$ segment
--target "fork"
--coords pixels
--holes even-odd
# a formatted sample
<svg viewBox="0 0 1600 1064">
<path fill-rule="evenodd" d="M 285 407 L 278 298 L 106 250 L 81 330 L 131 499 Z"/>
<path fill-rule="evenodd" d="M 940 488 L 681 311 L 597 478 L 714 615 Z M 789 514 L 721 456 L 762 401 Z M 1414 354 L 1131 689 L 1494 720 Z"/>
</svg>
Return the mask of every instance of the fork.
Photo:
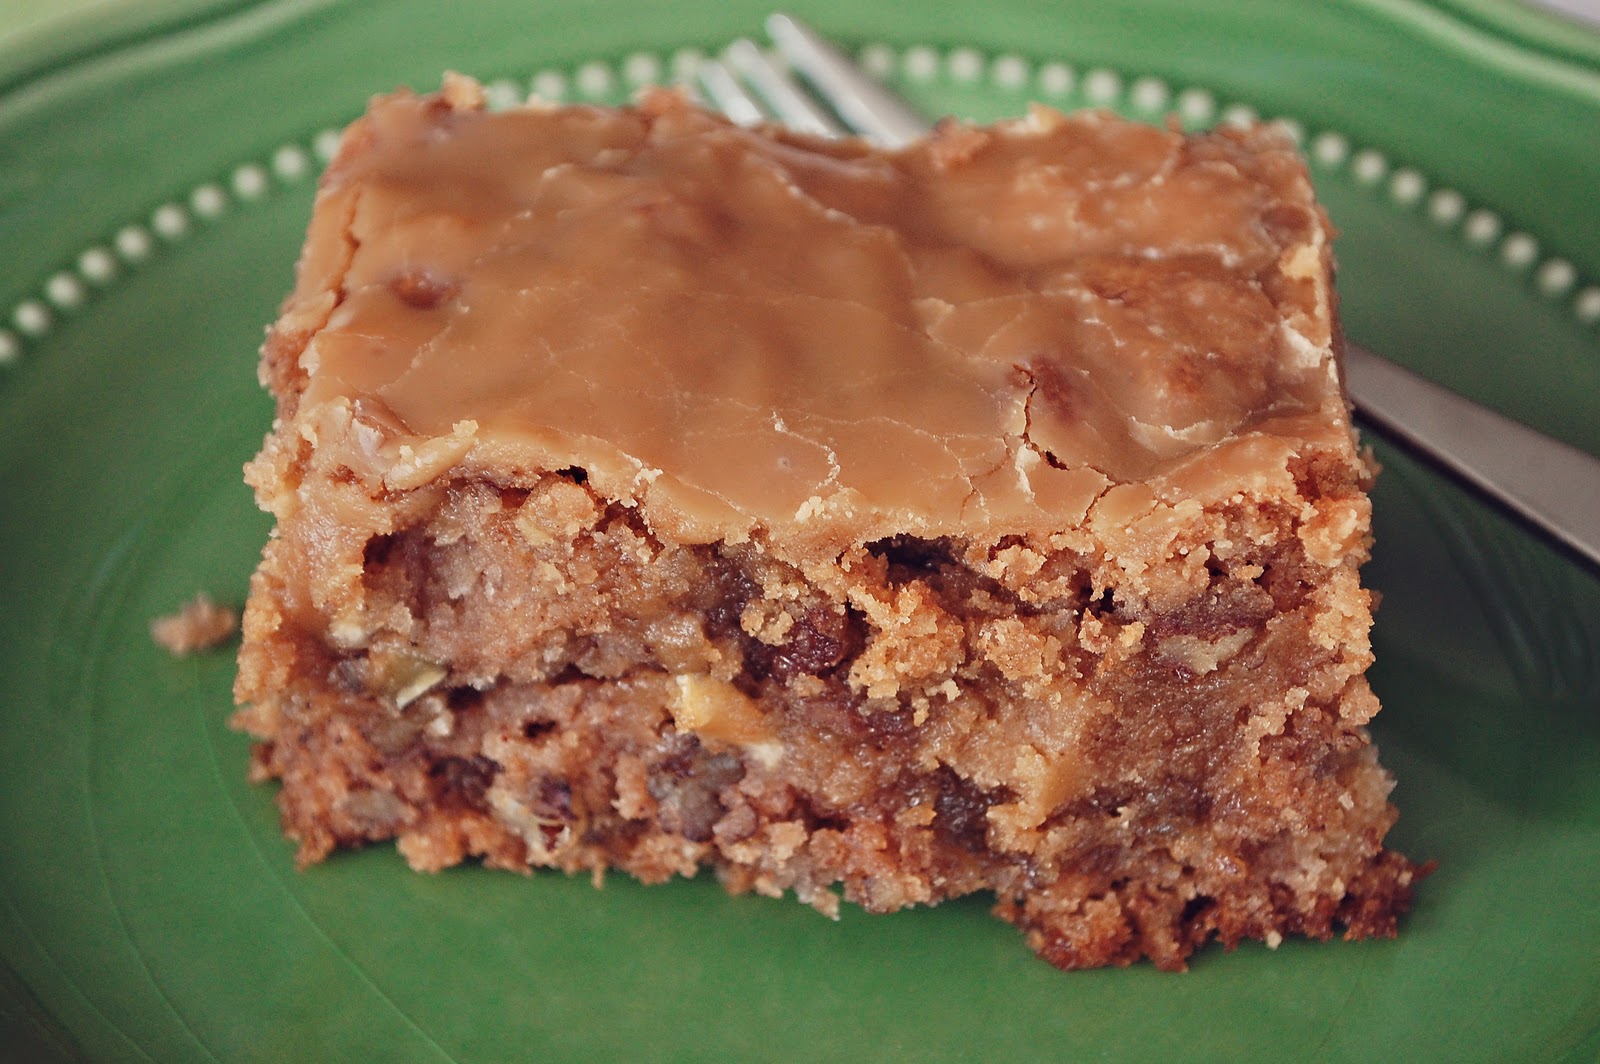
<svg viewBox="0 0 1600 1064">
<path fill-rule="evenodd" d="M 1456 477 L 1592 566 L 1600 570 L 1600 458 L 1492 411 L 1352 343 L 1346 343 L 1344 367 L 1346 388 L 1353 404 L 1366 423 Z M 705 97 L 737 124 L 752 125 L 777 120 L 798 131 L 824 136 L 857 135 L 886 148 L 900 147 L 930 131 L 929 120 L 869 76 L 816 31 L 792 16 L 773 14 L 765 24 L 777 54 L 773 56 L 749 39 L 736 40 L 718 57 L 701 62 L 697 74 Z"/>
</svg>

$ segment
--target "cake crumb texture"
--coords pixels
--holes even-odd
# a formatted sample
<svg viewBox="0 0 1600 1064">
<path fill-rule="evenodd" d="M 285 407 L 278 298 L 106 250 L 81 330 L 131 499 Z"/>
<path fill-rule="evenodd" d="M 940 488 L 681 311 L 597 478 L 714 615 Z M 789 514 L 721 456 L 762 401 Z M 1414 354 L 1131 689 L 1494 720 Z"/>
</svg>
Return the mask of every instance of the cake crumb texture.
<svg viewBox="0 0 1600 1064">
<path fill-rule="evenodd" d="M 205 592 L 199 592 L 176 613 L 152 619 L 149 627 L 151 639 L 175 657 L 183 657 L 221 645 L 233 636 L 239 625 L 239 612 L 231 607 L 217 604 Z"/>
</svg>

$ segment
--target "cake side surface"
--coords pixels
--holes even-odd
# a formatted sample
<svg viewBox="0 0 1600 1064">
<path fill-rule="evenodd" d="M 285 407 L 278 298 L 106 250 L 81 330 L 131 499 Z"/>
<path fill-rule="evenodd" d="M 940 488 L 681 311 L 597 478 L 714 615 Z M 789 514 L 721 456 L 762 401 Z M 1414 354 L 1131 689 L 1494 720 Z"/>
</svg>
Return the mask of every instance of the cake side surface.
<svg viewBox="0 0 1600 1064">
<path fill-rule="evenodd" d="M 257 736 L 256 774 L 280 779 L 285 828 L 309 863 L 341 846 L 393 837 L 418 869 L 476 857 L 505 868 L 622 869 L 651 882 L 711 864 L 730 888 L 885 911 L 987 889 L 1040 955 L 1064 968 L 1146 957 L 1174 969 L 1206 939 L 1392 935 L 1416 870 L 1381 844 L 1395 814 L 1364 726 L 1378 707 L 1365 681 L 1371 602 L 1356 573 L 1367 552 L 1369 470 L 1357 453 L 1339 380 L 1327 225 L 1291 148 L 1266 130 L 1187 136 L 1099 116 L 1044 113 L 987 130 L 955 125 L 899 154 L 733 127 L 664 95 L 625 111 L 531 108 L 489 115 L 469 82 L 436 97 L 385 97 L 349 132 L 322 185 L 296 287 L 263 352 L 280 419 L 247 477 L 277 522 L 246 608 L 236 722 Z"/>
</svg>

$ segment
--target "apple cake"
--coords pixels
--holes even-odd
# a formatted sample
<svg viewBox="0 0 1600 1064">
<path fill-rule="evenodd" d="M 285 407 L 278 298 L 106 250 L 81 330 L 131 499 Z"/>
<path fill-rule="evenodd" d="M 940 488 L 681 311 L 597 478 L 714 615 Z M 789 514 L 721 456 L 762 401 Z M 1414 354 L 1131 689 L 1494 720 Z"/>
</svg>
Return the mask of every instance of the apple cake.
<svg viewBox="0 0 1600 1064">
<path fill-rule="evenodd" d="M 1365 725 L 1380 708 L 1367 682 L 1371 598 L 1357 573 L 1368 552 L 1370 464 L 1358 448 L 1343 390 L 1328 223 L 1290 139 L 1270 126 L 1195 133 L 1044 109 L 989 127 L 950 122 L 902 151 L 733 125 L 666 91 L 625 108 L 525 106 L 489 111 L 476 83 L 452 75 L 438 94 L 383 96 L 347 132 L 321 183 L 293 290 L 262 350 L 277 419 L 246 479 L 275 522 L 244 613 L 236 724 L 255 736 L 254 776 L 278 781 L 283 825 L 305 866 L 342 847 L 393 838 L 412 867 L 432 871 L 470 859 L 503 869 L 621 870 L 650 883 L 711 867 L 727 889 L 884 912 L 985 890 L 1041 957 L 1063 969 L 1150 960 L 1173 970 L 1207 940 L 1392 936 L 1419 870 L 1382 843 L 1397 814 Z"/>
</svg>

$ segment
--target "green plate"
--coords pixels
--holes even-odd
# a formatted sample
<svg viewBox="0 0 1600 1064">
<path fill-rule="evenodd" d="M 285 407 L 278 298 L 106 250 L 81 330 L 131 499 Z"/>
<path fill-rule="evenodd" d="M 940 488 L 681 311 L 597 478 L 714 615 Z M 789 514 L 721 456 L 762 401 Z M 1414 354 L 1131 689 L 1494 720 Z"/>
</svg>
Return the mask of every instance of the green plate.
<svg viewBox="0 0 1600 1064">
<path fill-rule="evenodd" d="M 1064 975 L 1036 960 L 979 898 L 895 916 L 828 921 L 791 902 L 728 897 L 708 878 L 657 887 L 463 869 L 415 876 L 387 846 L 341 856 L 301 874 L 277 830 L 271 789 L 246 783 L 247 740 L 227 730 L 232 662 L 227 650 L 177 662 L 150 644 L 145 623 L 202 589 L 238 601 L 267 530 L 238 475 L 271 418 L 253 371 L 260 330 L 289 286 L 326 130 L 351 119 L 371 92 L 435 84 L 446 67 L 577 97 L 617 98 L 686 48 L 710 49 L 759 27 L 765 4 L 738 0 L 656 7 L 617 0 L 489 0 L 448 9 L 422 0 L 110 5 L 0 51 L 0 712 L 0 1046 L 19 1059 L 184 1061 L 775 1060 L 1595 1061 L 1600 1055 L 1600 581 L 1415 463 L 1384 447 L 1372 581 L 1383 593 L 1373 680 L 1388 707 L 1375 730 L 1400 784 L 1397 847 L 1438 864 L 1397 941 L 1205 950 L 1185 977 L 1138 968 Z M 1029 97 L 1206 123 L 1249 111 L 1296 121 L 1325 199 L 1340 227 L 1346 325 L 1367 344 L 1596 453 L 1600 445 L 1600 42 L 1573 27 L 1490 0 L 1266 0 L 926 3 L 914 13 L 822 0 L 801 9 L 930 110 L 989 117 L 1020 111 Z"/>
</svg>

